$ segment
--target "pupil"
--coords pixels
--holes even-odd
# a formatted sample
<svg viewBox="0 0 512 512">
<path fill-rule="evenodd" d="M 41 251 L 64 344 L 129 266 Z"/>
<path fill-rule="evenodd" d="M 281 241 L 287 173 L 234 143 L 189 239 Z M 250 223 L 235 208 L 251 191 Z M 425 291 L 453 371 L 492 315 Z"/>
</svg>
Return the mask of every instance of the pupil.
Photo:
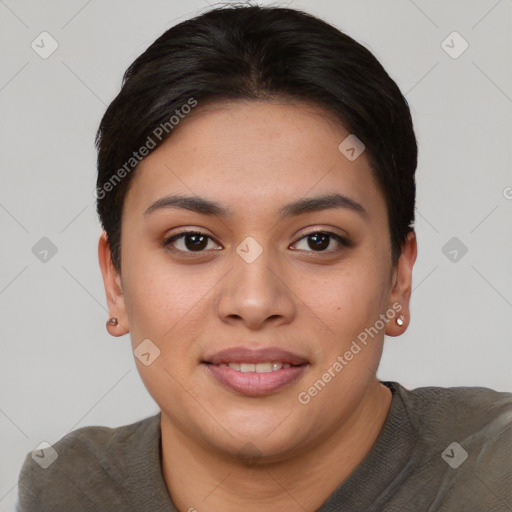
<svg viewBox="0 0 512 512">
<path fill-rule="evenodd" d="M 185 239 L 185 244 L 188 250 L 197 251 L 205 248 L 207 244 L 207 239 L 204 235 L 198 234 L 193 234 L 191 235 L 187 235 Z M 316 233 L 308 237 L 308 244 L 311 249 L 319 250 L 323 250 L 327 248 L 329 244 L 329 235 L 321 233 Z"/>
<path fill-rule="evenodd" d="M 207 237 L 203 235 L 199 234 L 194 234 L 190 235 L 185 236 L 185 244 L 187 248 L 188 249 L 193 251 L 196 250 L 200 250 L 205 248 L 207 244 Z M 190 243 L 188 243 L 192 240 L 196 240 L 194 242 Z"/>
<path fill-rule="evenodd" d="M 308 238 L 308 244 L 311 249 L 318 249 L 322 250 L 327 248 L 329 244 L 329 235 L 321 233 L 315 233 L 317 234 L 310 235 Z M 311 240 L 314 240 L 313 244 L 311 244 Z"/>
</svg>

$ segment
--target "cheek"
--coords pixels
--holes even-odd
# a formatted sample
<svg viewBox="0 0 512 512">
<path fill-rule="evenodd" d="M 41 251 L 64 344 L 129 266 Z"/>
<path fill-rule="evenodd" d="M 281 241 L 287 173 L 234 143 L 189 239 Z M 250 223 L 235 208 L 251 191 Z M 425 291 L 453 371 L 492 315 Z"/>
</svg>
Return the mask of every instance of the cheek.
<svg viewBox="0 0 512 512">
<path fill-rule="evenodd" d="M 149 257 L 141 258 L 126 262 L 125 290 L 124 290 L 126 309 L 130 325 L 130 334 L 135 363 L 141 378 L 147 390 L 158 404 L 165 404 L 171 395 L 175 402 L 186 406 L 186 396 L 183 396 L 183 384 L 190 379 L 190 375 L 198 365 L 195 355 L 198 349 L 193 342 L 197 339 L 201 322 L 195 320 L 205 316 L 199 311 L 202 304 L 200 299 L 206 293 L 205 284 L 196 286 L 180 272 L 170 272 L 171 267 Z M 150 339 L 151 362 L 147 365 L 137 357 L 137 348 Z M 138 261 L 145 263 L 139 265 Z"/>
<path fill-rule="evenodd" d="M 132 335 L 160 339 L 166 336 L 197 300 L 194 286 L 190 286 L 188 279 L 183 272 L 179 272 L 166 261 L 165 256 L 158 250 L 128 254 L 123 266 L 124 297 Z"/>
<path fill-rule="evenodd" d="M 307 409 L 313 418 L 318 418 L 317 429 L 327 428 L 325 416 L 330 404 L 337 402 L 344 404 L 344 408 L 331 417 L 332 425 L 341 420 L 340 416 L 356 407 L 377 370 L 382 353 L 384 329 L 372 330 L 382 313 L 387 286 L 386 269 L 374 258 L 365 262 L 361 256 L 358 262 L 345 267 L 325 281 L 308 306 L 316 313 L 310 317 L 316 322 L 319 316 L 329 327 L 327 338 L 318 339 L 317 358 L 318 364 L 310 376 L 305 382 L 300 400 L 308 400 Z"/>
<path fill-rule="evenodd" d="M 384 268 L 373 259 L 359 258 L 340 266 L 319 282 L 317 278 L 310 280 L 302 278 L 302 289 L 299 296 L 308 297 L 306 305 L 317 314 L 331 330 L 331 335 L 337 335 L 346 340 L 348 336 L 356 335 L 371 323 L 372 325 L 386 306 L 386 299 L 387 281 Z"/>
<path fill-rule="evenodd" d="M 130 326 L 133 350 L 145 339 L 149 339 L 160 349 L 160 356 L 157 362 L 174 373 L 184 374 L 193 370 L 200 355 L 197 340 L 203 338 L 207 316 L 207 309 L 211 307 L 211 294 L 215 292 L 220 276 L 211 272 L 199 271 L 198 267 L 188 267 L 171 264 L 159 251 L 126 259 L 126 273 L 123 279 L 125 283 L 125 303 Z M 143 365 L 139 370 L 146 371 Z"/>
</svg>

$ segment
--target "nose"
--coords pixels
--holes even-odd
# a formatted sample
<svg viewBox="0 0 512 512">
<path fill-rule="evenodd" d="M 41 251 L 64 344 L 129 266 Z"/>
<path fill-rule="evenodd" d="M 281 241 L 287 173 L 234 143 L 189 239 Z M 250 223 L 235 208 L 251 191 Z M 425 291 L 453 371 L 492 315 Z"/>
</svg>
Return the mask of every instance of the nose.
<svg viewBox="0 0 512 512">
<path fill-rule="evenodd" d="M 278 326 L 292 321 L 296 313 L 296 303 L 292 289 L 292 284 L 283 268 L 283 264 L 279 262 L 275 254 L 269 248 L 263 248 L 262 252 L 254 261 L 246 260 L 237 253 L 233 254 L 233 266 L 231 270 L 221 282 L 217 306 L 218 314 L 222 321 L 234 325 L 238 323 L 243 324 L 250 330 L 257 330 L 262 328 L 266 325 Z"/>
</svg>

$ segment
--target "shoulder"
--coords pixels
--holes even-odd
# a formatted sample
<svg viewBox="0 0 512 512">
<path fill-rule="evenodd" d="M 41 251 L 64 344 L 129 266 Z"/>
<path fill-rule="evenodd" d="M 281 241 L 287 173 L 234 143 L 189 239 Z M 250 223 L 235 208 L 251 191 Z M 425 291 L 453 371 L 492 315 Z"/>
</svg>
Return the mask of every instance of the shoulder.
<svg viewBox="0 0 512 512">
<path fill-rule="evenodd" d="M 484 387 L 422 387 L 410 390 L 398 384 L 397 392 L 404 403 L 411 422 L 418 430 L 426 435 L 438 436 L 442 434 L 447 435 L 456 435 L 462 438 L 473 435 L 481 430 L 490 433 L 507 432 L 512 433 L 512 393 L 498 391 Z"/>
<path fill-rule="evenodd" d="M 70 510 L 78 506 L 82 511 L 98 510 L 98 503 L 122 501 L 124 483 L 130 468 L 131 460 L 136 459 L 139 454 L 144 454 L 145 448 L 155 437 L 159 430 L 160 413 L 131 424 L 115 428 L 103 426 L 94 426 L 82 427 L 67 434 L 53 444 L 31 452 L 26 455 L 18 480 L 18 512 Z"/>
<path fill-rule="evenodd" d="M 483 387 L 424 387 L 411 390 L 397 384 L 396 393 L 403 401 L 407 415 L 417 434 L 417 449 L 414 462 L 421 479 L 431 481 L 430 498 L 437 505 L 431 510 L 460 510 L 462 506 L 473 506 L 472 510 L 512 510 L 512 442 L 512 393 L 498 391 Z"/>
</svg>

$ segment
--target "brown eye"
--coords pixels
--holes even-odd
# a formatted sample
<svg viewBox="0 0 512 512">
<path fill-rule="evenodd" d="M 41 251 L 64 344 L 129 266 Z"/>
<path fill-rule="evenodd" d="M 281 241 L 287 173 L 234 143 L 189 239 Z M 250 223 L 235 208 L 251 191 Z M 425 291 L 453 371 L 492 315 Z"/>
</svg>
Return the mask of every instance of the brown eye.
<svg viewBox="0 0 512 512">
<path fill-rule="evenodd" d="M 214 242 L 212 238 L 203 233 L 195 231 L 186 231 L 174 235 L 166 239 L 163 245 L 166 247 L 172 246 L 170 250 L 174 250 L 184 252 L 203 252 L 208 246 L 209 242 Z"/>
<path fill-rule="evenodd" d="M 335 252 L 343 249 L 342 248 L 351 246 L 350 242 L 346 239 L 332 232 L 319 231 L 307 234 L 298 240 L 295 244 L 306 240 L 307 248 L 299 249 L 308 251 L 310 249 L 315 252 Z M 331 245 L 332 240 L 334 240 L 338 246 L 339 247 L 327 250 Z"/>
</svg>

